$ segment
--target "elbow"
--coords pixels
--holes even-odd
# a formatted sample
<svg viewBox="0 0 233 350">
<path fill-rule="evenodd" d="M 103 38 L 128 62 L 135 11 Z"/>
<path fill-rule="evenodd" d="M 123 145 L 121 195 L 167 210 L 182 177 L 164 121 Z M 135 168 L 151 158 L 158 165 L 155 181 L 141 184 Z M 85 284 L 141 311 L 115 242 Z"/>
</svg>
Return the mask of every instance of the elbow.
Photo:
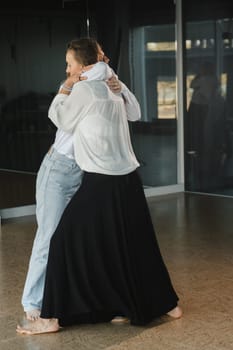
<svg viewBox="0 0 233 350">
<path fill-rule="evenodd" d="M 134 113 L 136 114 L 128 116 L 128 120 L 133 122 L 141 120 L 141 114 Z"/>
<path fill-rule="evenodd" d="M 58 126 L 58 124 L 56 119 L 54 115 L 52 115 L 54 114 L 49 112 L 48 115 L 48 117 L 57 128 Z"/>
<path fill-rule="evenodd" d="M 56 127 L 64 131 L 69 131 L 69 129 L 66 124 L 67 123 L 63 123 L 63 119 L 59 117 L 59 115 L 51 113 L 49 113 L 48 116 L 49 118 L 53 123 Z"/>
<path fill-rule="evenodd" d="M 139 108 L 134 114 L 133 118 L 132 119 L 133 121 L 137 121 L 141 120 L 141 116 L 142 118 L 141 114 L 141 110 Z"/>
</svg>

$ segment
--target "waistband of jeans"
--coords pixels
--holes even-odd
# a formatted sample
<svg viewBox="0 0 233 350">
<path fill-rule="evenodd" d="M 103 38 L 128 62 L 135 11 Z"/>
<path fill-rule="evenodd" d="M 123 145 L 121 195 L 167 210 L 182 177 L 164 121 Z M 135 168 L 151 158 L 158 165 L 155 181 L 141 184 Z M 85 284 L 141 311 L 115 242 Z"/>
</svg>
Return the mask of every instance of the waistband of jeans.
<svg viewBox="0 0 233 350">
<path fill-rule="evenodd" d="M 47 153 L 48 158 L 59 159 L 66 162 L 72 163 L 76 163 L 75 159 L 67 156 L 67 155 L 60 153 L 52 146 L 51 146 Z"/>
</svg>

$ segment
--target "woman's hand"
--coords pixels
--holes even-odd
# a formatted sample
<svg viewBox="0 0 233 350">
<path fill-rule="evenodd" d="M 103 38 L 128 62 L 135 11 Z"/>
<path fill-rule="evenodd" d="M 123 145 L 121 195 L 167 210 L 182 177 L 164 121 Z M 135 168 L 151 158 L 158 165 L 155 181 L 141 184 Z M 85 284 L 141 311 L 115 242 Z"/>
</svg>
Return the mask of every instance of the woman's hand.
<svg viewBox="0 0 233 350">
<path fill-rule="evenodd" d="M 85 80 L 88 78 L 85 76 L 85 72 L 91 70 L 89 69 L 93 68 L 94 64 L 90 64 L 92 65 L 85 66 L 80 73 L 76 73 L 72 75 L 68 76 L 64 84 L 69 87 L 73 87 L 74 84 L 80 81 Z"/>
<path fill-rule="evenodd" d="M 111 90 L 112 92 L 116 93 L 120 93 L 122 88 L 121 85 L 121 83 L 118 78 L 114 75 L 109 79 L 107 80 L 107 84 Z"/>
<path fill-rule="evenodd" d="M 72 88 L 75 83 L 79 81 L 80 81 L 80 74 L 75 74 L 68 76 L 63 85 L 67 86 L 68 88 Z"/>
<path fill-rule="evenodd" d="M 59 93 L 61 93 L 69 95 L 72 90 L 74 84 L 83 80 L 84 80 L 88 79 L 84 76 L 82 78 L 81 74 L 85 72 L 82 72 L 79 74 L 68 75 L 66 79 L 62 85 L 59 91 Z"/>
</svg>

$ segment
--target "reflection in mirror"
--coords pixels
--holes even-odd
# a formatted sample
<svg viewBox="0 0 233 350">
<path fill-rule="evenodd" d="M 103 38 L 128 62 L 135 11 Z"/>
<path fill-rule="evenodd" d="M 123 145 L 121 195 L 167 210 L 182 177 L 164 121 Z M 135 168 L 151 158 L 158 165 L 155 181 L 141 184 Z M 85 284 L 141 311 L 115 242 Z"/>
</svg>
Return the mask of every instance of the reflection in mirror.
<svg viewBox="0 0 233 350">
<path fill-rule="evenodd" d="M 0 29 L 3 34 L 1 38 L 1 59 L 0 72 L 1 76 L 0 89 L 0 122 L 1 126 L 0 133 L 0 210 L 2 209 L 35 204 L 35 181 L 37 172 L 44 157 L 54 140 L 56 129 L 47 116 L 49 106 L 61 82 L 64 78 L 66 66 L 64 56 L 67 42 L 74 37 L 83 35 L 81 28 L 86 29 L 85 19 L 81 12 L 77 15 L 77 11 L 66 11 L 64 7 L 61 12 L 57 11 L 55 17 L 53 12 L 44 11 L 43 16 L 38 12 L 28 14 L 20 9 L 17 17 L 14 13 L 0 14 Z"/>
<path fill-rule="evenodd" d="M 233 196 L 233 117 L 232 119 L 233 105 L 232 93 L 233 85 L 232 63 L 233 55 L 233 37 L 232 18 L 226 19 L 199 21 L 187 23 L 186 30 L 186 69 L 187 95 L 187 109 L 185 121 L 185 138 L 186 190 L 191 191 Z"/>
</svg>

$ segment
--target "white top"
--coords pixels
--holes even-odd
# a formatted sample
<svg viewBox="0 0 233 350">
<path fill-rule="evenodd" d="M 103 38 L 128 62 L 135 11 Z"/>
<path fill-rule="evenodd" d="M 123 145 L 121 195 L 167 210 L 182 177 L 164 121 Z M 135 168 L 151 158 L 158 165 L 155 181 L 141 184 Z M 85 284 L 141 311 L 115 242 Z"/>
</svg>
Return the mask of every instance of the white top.
<svg viewBox="0 0 233 350">
<path fill-rule="evenodd" d="M 56 150 L 58 152 L 65 155 L 70 158 L 74 159 L 74 154 L 73 137 L 72 133 L 63 131 L 64 130 L 58 129 L 57 129 L 53 146 Z M 105 80 L 109 79 L 112 75 L 113 73 L 110 67 L 103 62 L 99 62 L 94 65 L 92 69 L 83 73 L 82 75 L 86 76 L 88 80 L 94 80 L 92 79 L 101 80 Z"/>
<path fill-rule="evenodd" d="M 75 158 L 81 169 L 85 171 L 114 175 L 121 175 L 129 173 L 136 169 L 139 165 L 132 148 L 129 131 L 128 120 L 135 121 L 141 118 L 140 106 L 135 96 L 122 84 L 123 93 L 127 91 L 126 95 L 130 96 L 130 102 L 124 100 L 121 94 L 114 94 L 104 81 L 91 80 L 91 81 L 86 80 L 75 84 L 70 95 L 60 94 L 56 95 L 51 104 L 49 111 L 49 117 L 57 127 L 74 134 L 74 148 Z"/>
</svg>

